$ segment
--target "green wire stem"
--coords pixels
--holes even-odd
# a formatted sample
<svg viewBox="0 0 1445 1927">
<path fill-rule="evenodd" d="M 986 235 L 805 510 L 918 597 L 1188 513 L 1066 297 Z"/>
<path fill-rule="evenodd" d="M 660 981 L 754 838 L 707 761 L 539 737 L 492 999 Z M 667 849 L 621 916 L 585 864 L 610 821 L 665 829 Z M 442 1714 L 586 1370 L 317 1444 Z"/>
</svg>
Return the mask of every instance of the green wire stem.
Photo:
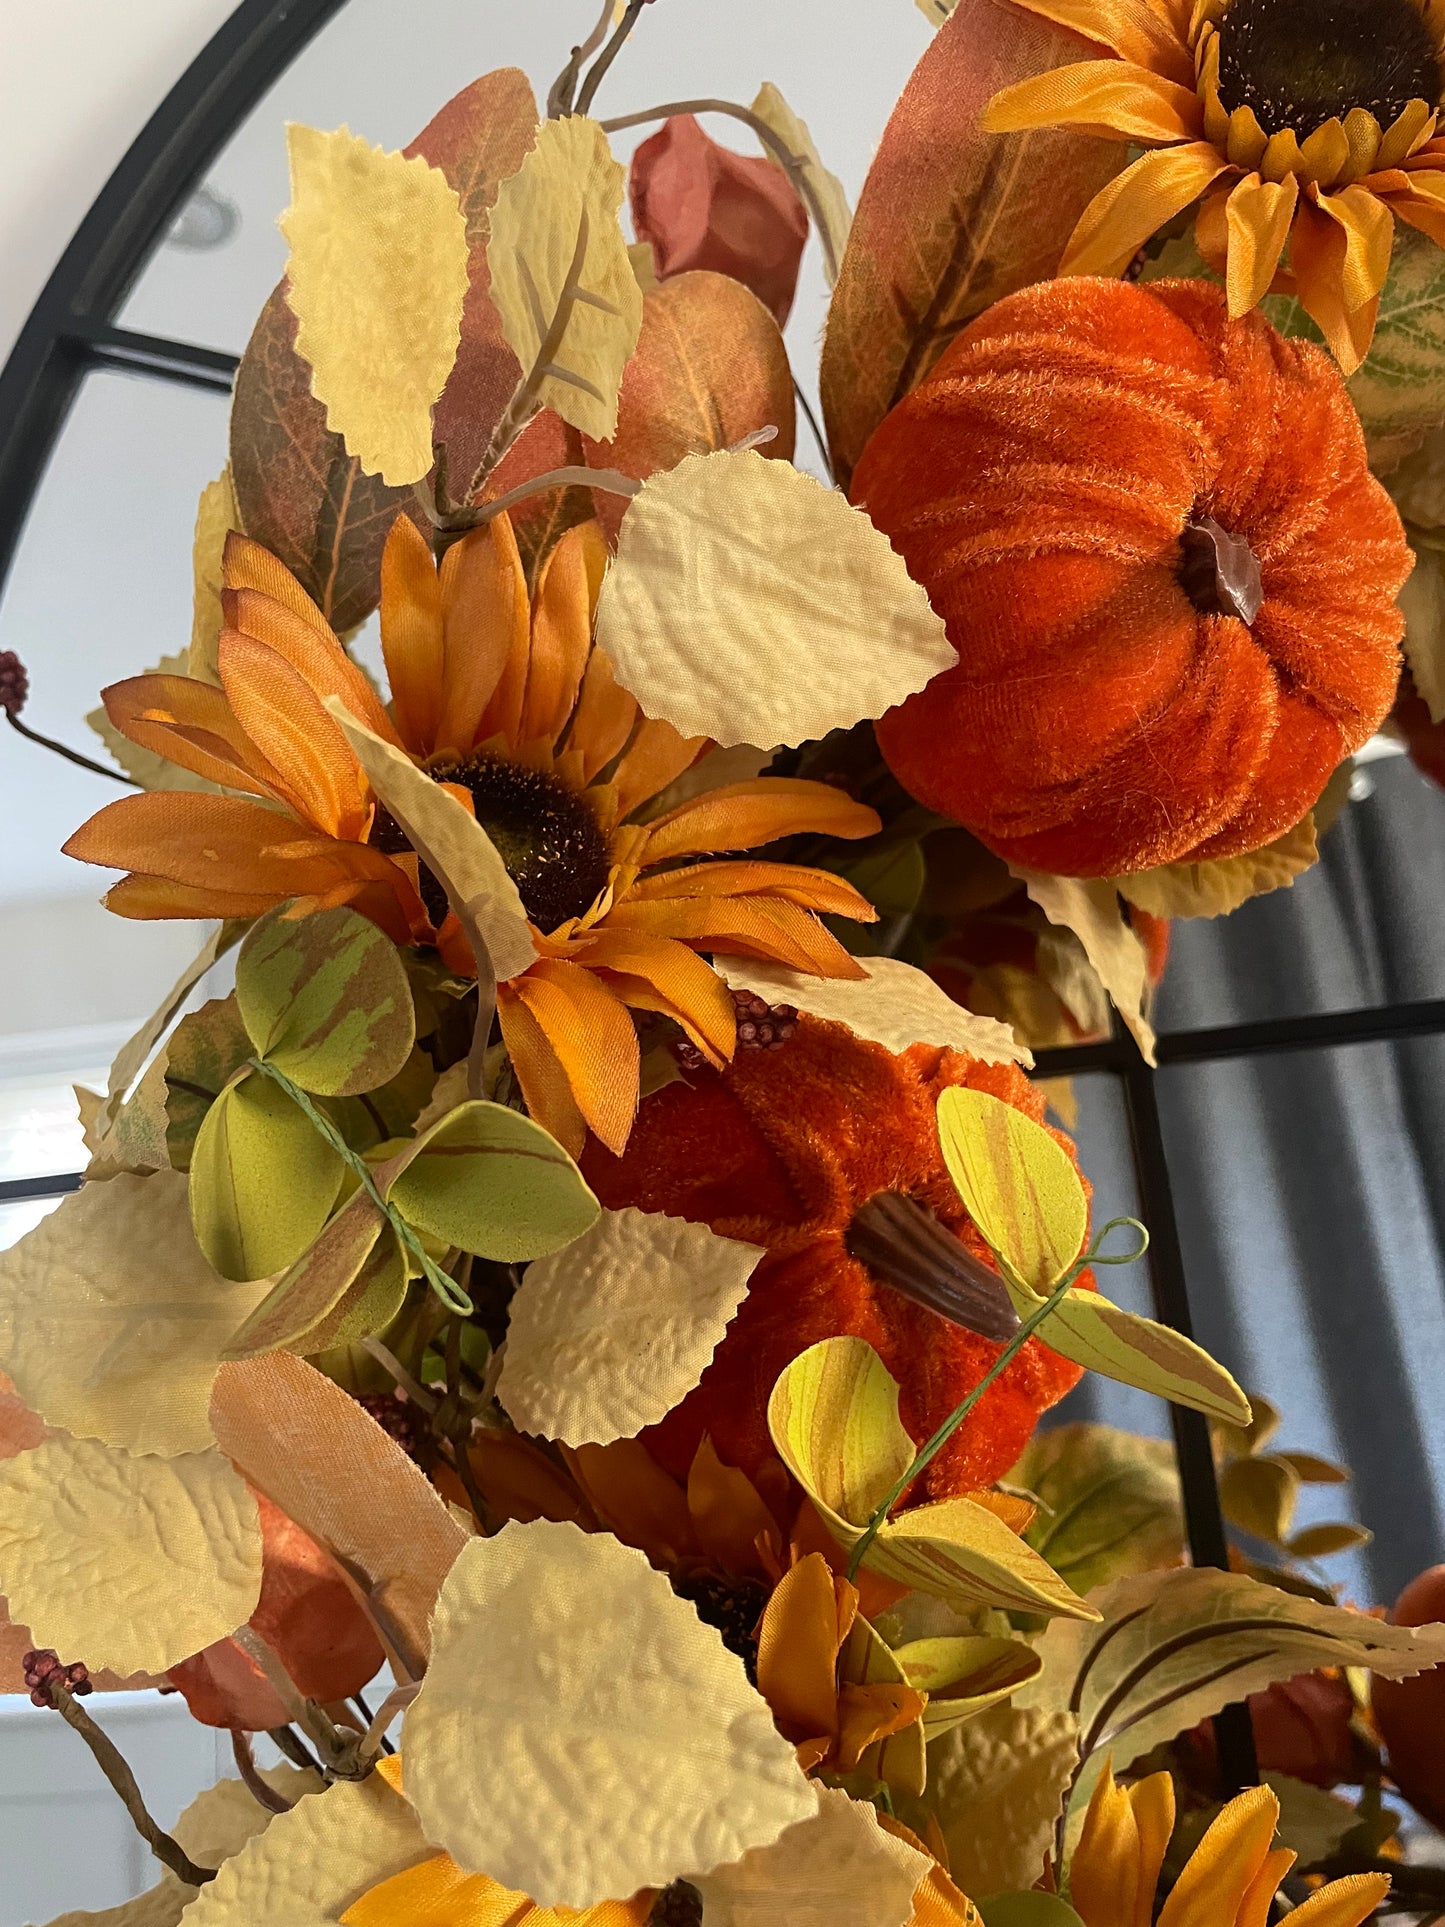
<svg viewBox="0 0 1445 1927">
<path fill-rule="evenodd" d="M 382 1212 L 401 1242 L 416 1261 L 434 1292 L 450 1310 L 464 1317 L 475 1310 L 471 1298 L 435 1263 L 401 1213 L 383 1196 L 365 1159 L 344 1141 L 331 1122 L 306 1093 L 274 1065 L 260 1058 L 251 1058 L 247 1067 L 262 1073 L 282 1089 L 357 1178 L 378 1209 Z"/>
</svg>

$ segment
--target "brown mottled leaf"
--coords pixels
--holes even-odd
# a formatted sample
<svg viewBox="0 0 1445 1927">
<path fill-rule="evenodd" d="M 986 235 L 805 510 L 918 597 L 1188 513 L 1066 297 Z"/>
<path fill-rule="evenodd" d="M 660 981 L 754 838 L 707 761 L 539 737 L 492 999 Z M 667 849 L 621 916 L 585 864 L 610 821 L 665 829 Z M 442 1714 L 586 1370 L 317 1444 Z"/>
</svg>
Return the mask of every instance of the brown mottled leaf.
<svg viewBox="0 0 1445 1927">
<path fill-rule="evenodd" d="M 835 470 L 845 486 L 864 444 L 885 413 L 922 380 L 960 329 L 1000 297 L 1054 273 L 1074 224 L 1088 202 L 1127 161 L 1126 147 L 1062 129 L 993 137 L 980 132 L 979 119 L 986 104 L 1003 86 L 1091 53 L 1091 43 L 1004 0 L 961 0 L 922 58 L 895 108 L 862 191 L 829 315 L 821 366 L 821 395 Z"/>
<path fill-rule="evenodd" d="M 771 314 L 750 290 L 728 276 L 700 270 L 678 275 L 645 294 L 640 340 L 623 378 L 616 437 L 606 442 L 582 438 L 588 464 L 643 478 L 673 466 L 689 454 L 724 449 L 769 423 L 780 431 L 763 453 L 791 461 L 795 442 L 795 406 L 790 369 L 781 334 Z M 597 518 L 613 537 L 626 506 L 624 498 L 596 493 Z"/>
</svg>

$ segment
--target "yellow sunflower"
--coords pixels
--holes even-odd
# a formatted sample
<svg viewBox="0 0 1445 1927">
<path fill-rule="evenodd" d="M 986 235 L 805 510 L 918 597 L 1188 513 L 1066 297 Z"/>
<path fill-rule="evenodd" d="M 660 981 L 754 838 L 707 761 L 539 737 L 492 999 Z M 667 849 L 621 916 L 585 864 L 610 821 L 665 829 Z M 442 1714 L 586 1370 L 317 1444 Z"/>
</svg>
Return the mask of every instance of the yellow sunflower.
<svg viewBox="0 0 1445 1927">
<path fill-rule="evenodd" d="M 1115 57 L 1081 61 L 1004 89 L 987 108 L 983 125 L 994 133 L 1064 125 L 1147 149 L 1086 207 L 1061 262 L 1060 274 L 1119 274 L 1150 237 L 1198 201 L 1194 235 L 1202 256 L 1226 281 L 1232 315 L 1245 314 L 1268 292 L 1295 292 L 1346 371 L 1353 372 L 1369 349 L 1391 257 L 1396 216 L 1445 246 L 1445 138 L 1436 138 L 1444 82 L 1445 0 L 1017 0 L 1020 5 L 1111 49 Z"/>
<path fill-rule="evenodd" d="M 349 902 L 401 943 L 434 944 L 454 969 L 473 971 L 471 953 L 441 889 L 378 800 L 324 699 L 333 696 L 463 801 L 496 842 L 532 922 L 540 960 L 498 990 L 501 1028 L 529 1109 L 570 1148 L 579 1149 L 587 1127 L 620 1152 L 638 1101 L 639 1049 L 631 1008 L 668 1015 L 714 1064 L 731 1057 L 737 1028 L 731 992 L 697 951 L 737 952 L 821 976 L 860 977 L 861 969 L 817 918 L 823 912 L 872 921 L 877 913 L 852 887 L 827 872 L 756 860 L 692 861 L 709 853 L 746 851 L 801 831 L 859 838 L 878 828 L 877 814 L 825 784 L 763 777 L 711 789 L 641 821 L 640 816 L 710 745 L 643 716 L 591 639 L 607 548 L 595 523 L 570 530 L 550 556 L 531 602 L 511 525 L 501 514 L 449 548 L 439 568 L 417 526 L 402 516 L 389 534 L 382 565 L 381 642 L 393 696 L 389 713 L 293 575 L 258 543 L 234 534 L 226 544 L 218 684 L 161 673 L 128 680 L 103 692 L 111 722 L 132 741 L 239 795 L 154 790 L 103 807 L 64 846 L 72 857 L 128 872 L 105 898 L 111 910 L 136 918 L 249 917 L 290 900 L 301 910 Z"/>
</svg>

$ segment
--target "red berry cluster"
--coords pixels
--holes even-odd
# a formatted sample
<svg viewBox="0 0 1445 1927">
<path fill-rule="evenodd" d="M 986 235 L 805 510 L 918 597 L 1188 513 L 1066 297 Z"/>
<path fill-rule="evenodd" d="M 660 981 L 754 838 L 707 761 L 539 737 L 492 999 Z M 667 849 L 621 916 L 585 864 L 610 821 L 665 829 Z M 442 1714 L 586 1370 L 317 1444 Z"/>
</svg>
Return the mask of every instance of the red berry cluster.
<svg viewBox="0 0 1445 1927">
<path fill-rule="evenodd" d="M 362 1393 L 357 1399 L 361 1406 L 402 1449 L 410 1457 L 425 1469 L 434 1459 L 435 1449 L 427 1417 L 403 1390 Z"/>
<path fill-rule="evenodd" d="M 775 1049 L 786 1043 L 795 1034 L 799 1014 L 797 1008 L 786 1004 L 770 1005 L 761 997 L 749 991 L 734 989 L 731 993 L 737 1017 L 737 1050 Z M 674 1047 L 678 1062 L 685 1071 L 701 1070 L 707 1061 L 701 1051 L 685 1040 Z"/>
<path fill-rule="evenodd" d="M 14 651 L 0 651 L 0 710 L 10 715 L 16 715 L 23 709 L 28 693 L 28 676 L 22 661 Z"/>
<path fill-rule="evenodd" d="M 27 1651 L 22 1658 L 24 1681 L 33 1703 L 41 1707 L 54 1707 L 51 1688 L 56 1685 L 63 1686 L 74 1696 L 83 1696 L 93 1692 L 93 1687 L 86 1664 L 78 1662 L 63 1666 L 53 1648 Z"/>
</svg>

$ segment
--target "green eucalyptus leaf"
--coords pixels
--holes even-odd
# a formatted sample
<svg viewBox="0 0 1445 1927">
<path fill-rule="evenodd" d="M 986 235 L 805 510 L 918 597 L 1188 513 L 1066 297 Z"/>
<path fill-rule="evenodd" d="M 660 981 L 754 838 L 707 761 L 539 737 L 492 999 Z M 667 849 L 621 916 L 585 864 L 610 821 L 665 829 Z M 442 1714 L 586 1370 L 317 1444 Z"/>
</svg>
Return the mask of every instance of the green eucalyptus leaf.
<svg viewBox="0 0 1445 1927">
<path fill-rule="evenodd" d="M 252 1048 L 234 995 L 210 1001 L 181 1020 L 167 1044 L 164 1075 L 167 1149 L 173 1169 L 189 1169 L 193 1147 L 205 1116 L 238 1069 L 252 1056 Z"/>
<path fill-rule="evenodd" d="M 1025 1487 L 1041 1501 L 1039 1512 L 1023 1536 L 1080 1595 L 1113 1578 L 1179 1562 L 1184 1542 L 1180 1489 L 1172 1444 L 1099 1424 L 1073 1423 L 1036 1434 L 1009 1476 L 1011 1483 Z"/>
<path fill-rule="evenodd" d="M 319 1234 L 336 1201 L 344 1167 L 340 1158 L 280 1088 L 253 1071 L 225 1088 L 206 1114 L 193 1149 L 190 1174 L 190 1213 L 198 1242 L 213 1267 L 225 1278 L 241 1282 L 266 1278 L 292 1264 Z"/>
<path fill-rule="evenodd" d="M 569 1154 L 541 1126 L 505 1107 L 482 1099 L 464 1104 L 430 1128 L 388 1192 L 389 1199 L 410 1223 L 444 1244 L 503 1262 L 525 1261 L 561 1249 L 586 1231 L 599 1216 L 599 1205 Z"/>
<path fill-rule="evenodd" d="M 406 1256 L 393 1230 L 387 1225 L 353 1281 L 318 1324 L 289 1343 L 289 1349 L 306 1356 L 353 1343 L 390 1325 L 400 1312 L 407 1293 L 409 1274 Z"/>
<path fill-rule="evenodd" d="M 414 1048 L 415 1023 L 409 983 L 398 950 L 376 925 L 348 908 L 334 908 L 293 919 L 273 911 L 253 928 L 238 957 L 236 998 L 257 1056 L 265 1057 L 297 1085 L 313 1094 L 342 1097 L 371 1091 L 399 1075 Z"/>
<path fill-rule="evenodd" d="M 292 1346 L 321 1323 L 347 1295 L 376 1250 L 386 1221 L 368 1194 L 358 1190 L 283 1275 L 233 1336 L 224 1356 L 237 1360 Z"/>
<path fill-rule="evenodd" d="M 983 1636 L 950 1636 L 919 1639 L 897 1648 L 894 1655 L 908 1684 L 929 1696 L 921 1719 L 927 1741 L 1009 1698 L 1038 1675 L 1042 1664 L 1032 1648 L 1018 1639 Z"/>
</svg>

